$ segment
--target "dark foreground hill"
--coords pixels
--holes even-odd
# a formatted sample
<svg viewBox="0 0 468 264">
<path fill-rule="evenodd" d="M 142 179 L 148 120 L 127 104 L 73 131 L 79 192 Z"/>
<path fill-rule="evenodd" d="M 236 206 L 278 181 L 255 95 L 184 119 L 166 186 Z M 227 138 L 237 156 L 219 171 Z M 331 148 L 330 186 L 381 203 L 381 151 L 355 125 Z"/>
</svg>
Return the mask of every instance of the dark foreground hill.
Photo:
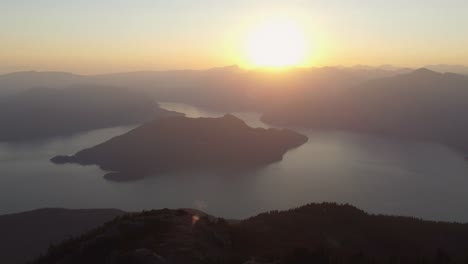
<svg viewBox="0 0 468 264">
<path fill-rule="evenodd" d="M 80 210 L 58 209 L 41 209 L 27 212 L 0 216 L 0 263 L 9 264 L 24 263 L 35 258 L 41 253 L 46 253 L 48 246 L 52 243 L 58 243 L 72 236 L 76 236 L 88 231 L 124 213 L 120 210 L 108 209 L 92 209 Z"/>
<path fill-rule="evenodd" d="M 308 263 L 465 263 L 468 258 L 468 226 L 464 224 L 425 221 L 412 218 L 375 215 L 368 214 L 352 206 L 327 203 L 323 204 L 312 204 L 282 212 L 277 211 L 266 213 L 241 221 L 228 221 L 189 210 L 156 210 L 119 217 L 90 232 L 52 247 L 46 255 L 36 260 L 35 264 L 64 264 L 87 263 L 152 264 L 251 263 L 303 264 Z"/>
<path fill-rule="evenodd" d="M 115 180 L 130 180 L 158 173 L 184 170 L 203 169 L 246 169 L 263 166 L 281 160 L 283 155 L 290 149 L 301 145 L 307 141 L 307 137 L 290 130 L 276 129 L 252 128 L 233 115 L 226 115 L 219 118 L 195 118 L 177 117 L 161 119 L 141 126 L 123 135 L 111 139 L 99 145 L 79 152 L 72 156 L 58 156 L 51 160 L 56 163 L 76 163 L 84 165 L 97 164 L 104 170 L 114 172 L 107 175 L 107 178 Z"/>
<path fill-rule="evenodd" d="M 38 139 L 56 136 L 62 136 L 89 130 L 123 125 L 140 124 L 157 118 L 176 115 L 176 113 L 161 109 L 153 99 L 147 97 L 144 93 L 136 92 L 124 88 L 95 86 L 79 86 L 66 89 L 36 88 L 18 94 L 0 98 L 0 141 L 12 141 Z"/>
</svg>

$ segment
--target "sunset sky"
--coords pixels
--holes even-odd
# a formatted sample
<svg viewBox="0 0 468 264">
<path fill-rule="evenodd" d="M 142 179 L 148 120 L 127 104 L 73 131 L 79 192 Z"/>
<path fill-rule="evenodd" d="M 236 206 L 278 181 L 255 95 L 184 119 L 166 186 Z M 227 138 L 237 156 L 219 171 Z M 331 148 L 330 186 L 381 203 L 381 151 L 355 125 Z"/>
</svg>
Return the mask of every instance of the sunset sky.
<svg viewBox="0 0 468 264">
<path fill-rule="evenodd" d="M 468 64 L 468 0 L 354 0 L 264 1 L 242 0 L 238 1 L 180 0 L 169 1 L 165 0 L 0 0 L 0 73 L 27 70 L 42 70 L 69 71 L 88 74 L 122 71 L 177 69 L 197 69 L 236 64 L 246 68 L 258 67 L 252 59 L 250 39 L 257 38 L 260 33 L 254 33 L 262 25 L 275 25 L 276 21 L 285 21 L 300 33 L 302 52 L 296 66 L 350 65 L 361 64 L 374 65 L 389 64 L 405 66 L 420 66 L 428 64 Z M 262 50 L 263 42 L 257 42 L 255 50 Z M 286 40 L 289 36 L 276 36 Z"/>
</svg>

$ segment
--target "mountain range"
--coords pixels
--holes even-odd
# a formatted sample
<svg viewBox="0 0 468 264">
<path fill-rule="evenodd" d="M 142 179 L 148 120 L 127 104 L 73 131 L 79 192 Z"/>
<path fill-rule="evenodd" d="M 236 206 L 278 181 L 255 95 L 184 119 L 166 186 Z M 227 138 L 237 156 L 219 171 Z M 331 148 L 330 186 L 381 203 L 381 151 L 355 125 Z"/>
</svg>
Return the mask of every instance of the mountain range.
<svg viewBox="0 0 468 264">
<path fill-rule="evenodd" d="M 271 107 L 264 115 L 262 119 L 266 122 L 278 125 L 307 127 L 325 129 L 340 129 L 396 137 L 439 142 L 464 150 L 468 150 L 468 122 L 462 113 L 468 112 L 468 105 L 465 100 L 468 96 L 468 76 L 451 73 L 440 73 L 425 69 L 419 69 L 409 73 L 383 78 L 368 81 L 352 87 L 335 91 L 332 95 L 312 97 L 290 97 L 287 104 Z"/>
<path fill-rule="evenodd" d="M 163 117 L 175 116 L 180 114 L 161 109 L 155 101 L 143 93 L 124 88 L 90 85 L 92 86 L 75 86 L 68 89 L 50 88 L 35 88 L 0 98 L 0 123 L 3 127 L 0 131 L 0 141 L 22 141 L 48 138 L 56 136 L 64 136 L 95 129 L 118 126 L 139 124 Z"/>
</svg>

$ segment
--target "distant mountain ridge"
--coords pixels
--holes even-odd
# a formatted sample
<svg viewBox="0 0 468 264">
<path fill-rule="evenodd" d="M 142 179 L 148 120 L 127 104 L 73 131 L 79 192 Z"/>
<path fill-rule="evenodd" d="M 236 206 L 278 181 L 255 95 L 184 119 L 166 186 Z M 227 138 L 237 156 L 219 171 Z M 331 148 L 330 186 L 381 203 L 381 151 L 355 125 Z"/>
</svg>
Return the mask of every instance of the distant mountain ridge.
<svg viewBox="0 0 468 264">
<path fill-rule="evenodd" d="M 26 72 L 18 72 L 0 75 L 0 96 L 6 96 L 16 94 L 30 89 L 42 87 L 43 88 L 61 88 L 70 86 L 75 85 L 82 85 L 87 83 L 86 76 L 65 72 L 46 72 L 28 71 Z"/>
<path fill-rule="evenodd" d="M 383 135 L 413 138 L 440 142 L 461 148 L 468 148 L 468 141 L 464 135 L 467 131 L 465 121 L 460 114 L 468 110 L 463 100 L 466 96 L 468 76 L 452 73 L 440 73 L 427 69 L 413 70 L 388 66 L 372 67 L 358 65 L 354 67 L 295 68 L 288 71 L 275 73 L 258 70 L 245 70 L 235 66 L 217 68 L 205 70 L 154 71 L 108 74 L 89 76 L 72 75 L 64 73 L 19 73 L 0 76 L 0 92 L 8 87 L 2 79 L 16 75 L 37 76 L 26 80 L 49 74 L 56 75 L 50 85 L 62 84 L 61 79 L 71 82 L 92 83 L 125 87 L 131 87 L 132 91 L 145 92 L 150 99 L 191 104 L 225 112 L 254 111 L 264 113 L 263 120 L 270 123 L 287 126 L 311 127 L 326 129 L 341 129 Z"/>
<path fill-rule="evenodd" d="M 0 75 L 0 97 L 36 87 L 66 88 L 75 85 L 97 85 L 126 87 L 136 91 L 144 91 L 158 101 L 170 101 L 190 104 L 228 112 L 252 110 L 259 110 L 281 98 L 281 90 L 308 90 L 308 88 L 323 86 L 345 86 L 372 79 L 390 76 L 406 71 L 406 69 L 387 69 L 375 67 L 362 69 L 346 67 L 294 68 L 285 71 L 273 72 L 257 69 L 246 70 L 234 65 L 203 70 L 178 70 L 156 71 L 142 71 L 93 75 L 77 75 L 68 73 L 46 72 L 23 72 L 4 75 Z"/>
<path fill-rule="evenodd" d="M 323 98 L 305 98 L 298 101 L 293 101 L 288 105 L 267 111 L 262 119 L 273 124 L 292 126 L 301 126 L 330 129 L 342 129 L 388 136 L 392 136 L 440 142 L 463 149 L 468 149 L 468 121 L 462 113 L 468 112 L 468 105 L 465 100 L 468 96 L 468 77 L 463 75 L 448 73 L 439 73 L 426 69 L 419 69 L 409 73 L 369 81 L 349 89 L 342 89 L 336 92 L 333 97 Z"/>
<path fill-rule="evenodd" d="M 27 90 L 23 92 L 5 97 L 0 97 L 0 123 L 3 127 L 0 131 L 0 141 L 13 141 L 41 139 L 57 136 L 64 136 L 79 132 L 90 130 L 115 126 L 139 124 L 162 117 L 180 115 L 180 114 L 161 109 L 155 101 L 140 92 L 135 92 L 128 89 L 114 87 L 96 86 L 79 86 L 68 89 L 38 88 Z"/>
<path fill-rule="evenodd" d="M 462 65 L 458 65 L 440 64 L 436 64 L 432 65 L 428 65 L 424 66 L 424 68 L 443 73 L 454 73 L 459 74 L 468 75 L 468 66 Z"/>
</svg>

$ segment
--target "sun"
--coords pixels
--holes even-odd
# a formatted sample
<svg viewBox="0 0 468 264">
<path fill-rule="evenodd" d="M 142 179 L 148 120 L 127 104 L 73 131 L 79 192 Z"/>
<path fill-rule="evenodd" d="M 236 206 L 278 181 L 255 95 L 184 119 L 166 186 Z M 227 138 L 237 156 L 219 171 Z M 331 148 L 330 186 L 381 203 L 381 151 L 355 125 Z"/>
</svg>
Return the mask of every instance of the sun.
<svg viewBox="0 0 468 264">
<path fill-rule="evenodd" d="M 249 64 L 255 67 L 287 67 L 300 65 L 304 62 L 306 55 L 306 41 L 303 33 L 297 25 L 291 22 L 279 20 L 261 24 L 254 29 L 247 40 L 247 51 L 249 62 Z"/>
</svg>

